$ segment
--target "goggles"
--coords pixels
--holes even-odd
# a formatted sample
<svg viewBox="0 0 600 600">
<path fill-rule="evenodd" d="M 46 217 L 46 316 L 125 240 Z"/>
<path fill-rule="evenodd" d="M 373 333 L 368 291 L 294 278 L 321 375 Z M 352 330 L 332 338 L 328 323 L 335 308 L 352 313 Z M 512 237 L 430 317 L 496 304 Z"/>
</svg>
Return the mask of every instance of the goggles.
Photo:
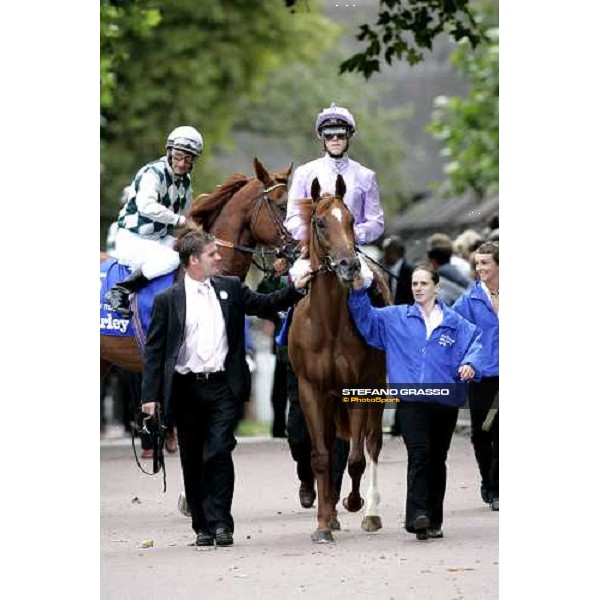
<svg viewBox="0 0 600 600">
<path fill-rule="evenodd" d="M 185 162 L 185 164 L 190 165 L 194 164 L 198 157 L 183 152 L 173 151 L 171 153 L 171 160 L 178 162 Z"/>
<path fill-rule="evenodd" d="M 346 128 L 342 127 L 327 127 L 322 130 L 322 135 L 325 140 L 330 141 L 336 137 L 339 139 L 344 140 L 348 139 L 348 132 Z"/>
</svg>

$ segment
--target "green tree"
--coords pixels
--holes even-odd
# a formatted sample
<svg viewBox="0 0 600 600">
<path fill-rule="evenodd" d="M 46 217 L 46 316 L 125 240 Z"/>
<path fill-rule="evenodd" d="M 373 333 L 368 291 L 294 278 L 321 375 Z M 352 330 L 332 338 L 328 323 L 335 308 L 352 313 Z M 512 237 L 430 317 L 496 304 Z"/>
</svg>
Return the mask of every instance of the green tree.
<svg viewBox="0 0 600 600">
<path fill-rule="evenodd" d="M 344 52 L 339 42 L 341 31 L 337 25 L 331 24 L 322 38 L 317 60 L 307 62 L 296 61 L 272 72 L 260 93 L 241 99 L 232 131 L 237 134 L 247 134 L 261 140 L 265 140 L 283 156 L 291 156 L 297 164 L 314 159 L 323 152 L 322 145 L 316 138 L 314 126 L 317 113 L 333 101 L 350 109 L 357 121 L 357 137 L 352 140 L 349 154 L 355 159 L 376 171 L 384 210 L 388 216 L 403 207 L 405 200 L 401 190 L 405 189 L 400 171 L 405 154 L 403 138 L 403 126 L 409 114 L 408 109 L 382 106 L 380 98 L 388 89 L 388 84 L 379 79 L 368 84 L 357 73 L 339 77 L 337 66 Z"/>
<path fill-rule="evenodd" d="M 113 101 L 113 94 L 117 84 L 115 71 L 129 58 L 123 41 L 131 37 L 147 37 L 160 20 L 160 14 L 158 10 L 148 7 L 148 2 L 144 0 L 100 0 L 100 48 L 101 52 L 100 71 L 100 79 L 101 91 L 100 102 L 101 110 L 110 107 Z"/>
<path fill-rule="evenodd" d="M 486 38 L 473 15 L 469 0 L 381 0 L 377 21 L 373 24 L 366 23 L 361 25 L 355 38 L 366 43 L 367 47 L 363 52 L 357 53 L 342 62 L 340 68 L 341 72 L 360 72 L 368 79 L 374 72 L 380 72 L 381 58 L 391 65 L 394 60 L 406 60 L 412 65 L 422 61 L 424 56 L 423 51 L 432 49 L 435 38 L 441 34 L 448 34 L 457 41 L 466 40 L 474 49 Z M 284 0 L 285 4 L 293 11 L 308 0 Z"/>
<path fill-rule="evenodd" d="M 465 76 L 469 82 L 470 88 L 467 98 L 441 96 L 436 99 L 429 130 L 443 145 L 442 153 L 448 161 L 445 168 L 448 179 L 446 186 L 448 194 L 462 194 L 470 190 L 480 199 L 497 188 L 499 172 L 499 37 L 498 30 L 494 28 L 487 31 L 488 42 L 480 45 L 474 53 L 462 42 L 453 55 L 452 62 Z"/>
<path fill-rule="evenodd" d="M 113 63 L 113 78 L 116 83 L 111 103 L 102 114 L 105 120 L 101 130 L 101 226 L 104 231 L 117 214 L 120 190 L 130 182 L 137 169 L 150 160 L 163 154 L 167 133 L 178 124 L 194 125 L 202 132 L 205 142 L 205 152 L 193 172 L 193 184 L 196 192 L 209 191 L 222 178 L 211 165 L 210 157 L 216 147 L 225 141 L 233 122 L 240 99 L 260 88 L 268 74 L 286 61 L 311 55 L 311 48 L 318 47 L 325 19 L 314 11 L 292 19 L 281 0 L 268 0 L 258 3 L 241 0 L 214 0 L 207 2 L 192 0 L 155 0 L 151 5 L 160 12 L 161 20 L 147 36 L 131 35 L 119 37 L 119 48 L 129 59 Z"/>
</svg>

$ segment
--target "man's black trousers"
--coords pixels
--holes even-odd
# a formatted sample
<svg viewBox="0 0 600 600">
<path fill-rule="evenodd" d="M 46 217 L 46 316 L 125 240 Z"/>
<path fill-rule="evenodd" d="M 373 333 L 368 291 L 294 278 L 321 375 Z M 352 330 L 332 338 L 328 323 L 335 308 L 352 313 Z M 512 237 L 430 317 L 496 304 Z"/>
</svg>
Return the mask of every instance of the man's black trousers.
<svg viewBox="0 0 600 600">
<path fill-rule="evenodd" d="M 233 532 L 234 526 L 231 510 L 234 488 L 234 470 L 232 453 L 236 445 L 235 431 L 238 420 L 240 408 L 223 376 L 213 382 L 204 382 L 191 375 L 175 374 L 173 385 L 173 414 L 178 433 L 179 446 L 186 498 L 192 514 L 192 526 L 195 532 L 204 531 L 214 534 L 217 528 L 224 527 Z"/>
</svg>

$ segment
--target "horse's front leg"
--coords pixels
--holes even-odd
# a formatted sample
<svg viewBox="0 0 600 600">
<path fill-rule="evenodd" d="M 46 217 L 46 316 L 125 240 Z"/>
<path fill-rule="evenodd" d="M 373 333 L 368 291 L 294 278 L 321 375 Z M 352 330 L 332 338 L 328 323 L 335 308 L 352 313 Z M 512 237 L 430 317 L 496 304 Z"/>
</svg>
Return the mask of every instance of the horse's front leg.
<svg viewBox="0 0 600 600">
<path fill-rule="evenodd" d="M 378 459 L 382 444 L 382 429 L 381 425 L 383 413 L 383 409 L 375 408 L 368 408 L 368 419 L 366 439 L 367 450 L 369 457 L 369 483 L 365 513 L 361 526 L 364 531 L 371 532 L 379 530 L 382 526 L 381 518 L 379 512 L 379 506 L 380 496 L 377 484 L 377 475 Z"/>
<path fill-rule="evenodd" d="M 366 410 L 349 410 L 349 418 L 351 441 L 350 453 L 348 459 L 348 472 L 351 478 L 352 486 L 350 494 L 343 501 L 344 507 L 350 512 L 356 512 L 362 508 L 364 501 L 360 494 L 360 482 L 366 466 L 364 451 L 364 445 L 366 426 Z"/>
<path fill-rule="evenodd" d="M 300 401 L 306 420 L 312 443 L 311 462 L 313 471 L 317 484 L 317 515 L 318 523 L 317 528 L 311 536 L 312 541 L 318 543 L 328 543 L 334 541 L 331 531 L 330 524 L 332 518 L 333 498 L 334 493 L 331 474 L 331 467 L 335 429 L 332 418 L 328 418 L 326 402 L 322 401 L 318 392 L 308 382 L 300 380 L 299 385 Z"/>
</svg>

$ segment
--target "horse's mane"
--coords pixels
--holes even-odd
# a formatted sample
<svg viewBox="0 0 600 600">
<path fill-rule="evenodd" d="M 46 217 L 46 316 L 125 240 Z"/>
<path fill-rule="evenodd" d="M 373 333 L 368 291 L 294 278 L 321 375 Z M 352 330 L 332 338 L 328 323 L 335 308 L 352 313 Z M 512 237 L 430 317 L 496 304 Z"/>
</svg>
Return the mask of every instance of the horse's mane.
<svg viewBox="0 0 600 600">
<path fill-rule="evenodd" d="M 198 196 L 195 200 L 189 214 L 196 224 L 203 226 L 205 230 L 209 231 L 223 208 L 235 193 L 247 184 L 252 178 L 238 173 L 231 176 L 222 184 L 217 186 L 212 193 Z"/>
</svg>

